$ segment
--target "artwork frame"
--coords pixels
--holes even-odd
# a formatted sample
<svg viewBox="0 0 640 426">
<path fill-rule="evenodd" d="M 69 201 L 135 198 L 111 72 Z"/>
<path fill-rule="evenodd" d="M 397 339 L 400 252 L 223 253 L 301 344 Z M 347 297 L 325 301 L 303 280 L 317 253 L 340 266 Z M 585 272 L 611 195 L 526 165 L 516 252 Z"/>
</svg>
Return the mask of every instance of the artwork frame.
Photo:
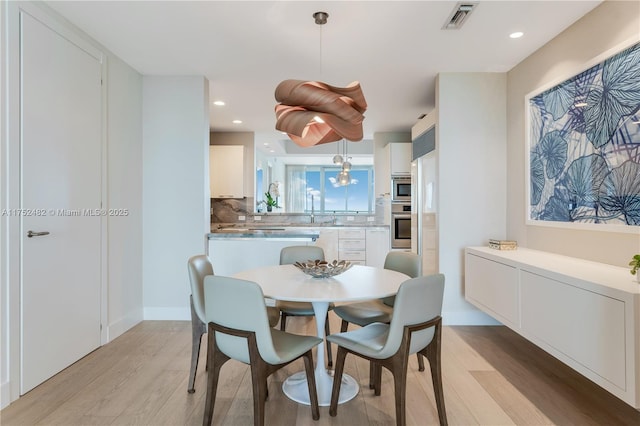
<svg viewBox="0 0 640 426">
<path fill-rule="evenodd" d="M 640 39 L 636 38 L 599 56 L 569 77 L 536 89 L 525 96 L 525 138 L 526 224 L 532 225 L 631 233 L 640 233 Z"/>
</svg>

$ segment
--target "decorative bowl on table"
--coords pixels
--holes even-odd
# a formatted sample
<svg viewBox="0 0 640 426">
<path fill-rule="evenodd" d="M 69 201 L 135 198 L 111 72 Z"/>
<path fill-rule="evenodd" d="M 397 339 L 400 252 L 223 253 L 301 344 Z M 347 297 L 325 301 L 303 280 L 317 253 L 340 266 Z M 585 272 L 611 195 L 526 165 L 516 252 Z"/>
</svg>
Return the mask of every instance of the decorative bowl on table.
<svg viewBox="0 0 640 426">
<path fill-rule="evenodd" d="M 314 278 L 323 278 L 335 276 L 349 269 L 352 265 L 350 262 L 342 260 L 341 261 L 335 260 L 329 262 L 321 260 L 309 260 L 305 262 L 295 262 L 294 265 L 306 274 L 311 276 Z"/>
</svg>

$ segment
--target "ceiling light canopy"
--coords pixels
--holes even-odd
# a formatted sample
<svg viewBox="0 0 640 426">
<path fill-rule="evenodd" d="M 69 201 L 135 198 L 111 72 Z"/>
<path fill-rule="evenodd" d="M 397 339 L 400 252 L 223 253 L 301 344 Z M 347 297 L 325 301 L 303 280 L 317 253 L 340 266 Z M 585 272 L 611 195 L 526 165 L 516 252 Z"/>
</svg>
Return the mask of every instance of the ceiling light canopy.
<svg viewBox="0 0 640 426">
<path fill-rule="evenodd" d="M 278 103 L 275 108 L 276 118 L 276 129 L 286 133 L 298 146 L 306 147 L 338 141 L 344 139 L 355 141 L 362 140 L 363 134 L 362 123 L 367 104 L 358 81 L 354 81 L 345 87 L 338 87 L 317 81 L 295 80 L 291 79 L 282 81 L 275 89 L 275 98 Z M 325 12 L 317 12 L 313 14 L 316 24 L 325 25 L 329 15 Z"/>
</svg>

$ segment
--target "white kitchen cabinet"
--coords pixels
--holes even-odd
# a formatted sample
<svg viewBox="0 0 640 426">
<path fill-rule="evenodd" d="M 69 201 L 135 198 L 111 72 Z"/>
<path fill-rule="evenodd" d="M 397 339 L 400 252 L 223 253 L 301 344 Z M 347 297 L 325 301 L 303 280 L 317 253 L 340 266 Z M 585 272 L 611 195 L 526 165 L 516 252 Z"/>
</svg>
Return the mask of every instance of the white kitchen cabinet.
<svg viewBox="0 0 640 426">
<path fill-rule="evenodd" d="M 344 228 L 339 230 L 338 239 L 338 256 L 339 260 L 344 260 L 349 261 L 354 264 L 366 264 L 366 230 L 361 228 L 352 228 L 348 229 Z"/>
<path fill-rule="evenodd" d="M 328 261 L 339 259 L 338 250 L 338 230 L 334 229 L 329 229 L 317 228 L 319 235 L 318 239 L 315 241 L 314 245 L 320 247 L 324 250 L 325 258 Z"/>
<path fill-rule="evenodd" d="M 512 251 L 502 251 L 481 247 L 468 247 L 465 251 L 465 298 L 469 301 L 563 362 L 635 408 L 640 408 L 640 288 L 625 268 L 523 248 Z"/>
<path fill-rule="evenodd" d="M 389 143 L 390 151 L 389 155 L 390 157 L 390 169 L 391 175 L 410 175 L 411 170 L 412 152 L 412 143 L 402 143 L 396 142 L 394 143 Z"/>
<path fill-rule="evenodd" d="M 366 265 L 383 268 L 386 256 L 390 249 L 390 243 L 389 228 L 372 228 L 366 230 Z"/>
<path fill-rule="evenodd" d="M 244 146 L 238 145 L 211 145 L 209 153 L 210 181 L 210 198 L 244 198 Z"/>
</svg>

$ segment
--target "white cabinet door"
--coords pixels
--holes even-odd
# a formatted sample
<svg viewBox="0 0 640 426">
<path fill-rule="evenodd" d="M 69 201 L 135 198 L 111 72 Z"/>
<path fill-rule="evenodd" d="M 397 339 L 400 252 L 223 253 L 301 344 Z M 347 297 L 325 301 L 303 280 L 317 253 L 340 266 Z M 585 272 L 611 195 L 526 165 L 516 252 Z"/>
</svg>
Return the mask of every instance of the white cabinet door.
<svg viewBox="0 0 640 426">
<path fill-rule="evenodd" d="M 244 198 L 244 147 L 240 145 L 214 145 L 210 147 L 209 161 L 210 169 L 210 198 Z"/>
<path fill-rule="evenodd" d="M 101 345 L 101 237 L 102 217 L 80 213 L 85 209 L 101 208 L 101 150 L 102 116 L 101 54 L 80 47 L 81 40 L 67 38 L 28 14 L 21 11 L 20 56 L 20 96 L 21 150 L 22 162 L 20 172 L 21 197 L 20 204 L 21 209 L 49 209 L 46 214 L 20 216 L 22 232 L 21 257 L 20 306 L 15 307 L 21 318 L 20 364 L 21 374 L 20 395 L 25 393 Z M 27 231 L 48 233 L 30 238 Z"/>
<path fill-rule="evenodd" d="M 386 256 L 390 249 L 390 242 L 389 229 L 381 228 L 374 229 L 366 229 L 366 266 L 383 267 Z"/>
<path fill-rule="evenodd" d="M 409 175 L 411 171 L 412 151 L 412 143 L 390 143 L 390 163 L 391 175 Z"/>
<path fill-rule="evenodd" d="M 338 231 L 334 229 L 321 229 L 319 232 L 319 237 L 314 244 L 324 250 L 326 260 L 330 261 L 338 259 Z"/>
</svg>

